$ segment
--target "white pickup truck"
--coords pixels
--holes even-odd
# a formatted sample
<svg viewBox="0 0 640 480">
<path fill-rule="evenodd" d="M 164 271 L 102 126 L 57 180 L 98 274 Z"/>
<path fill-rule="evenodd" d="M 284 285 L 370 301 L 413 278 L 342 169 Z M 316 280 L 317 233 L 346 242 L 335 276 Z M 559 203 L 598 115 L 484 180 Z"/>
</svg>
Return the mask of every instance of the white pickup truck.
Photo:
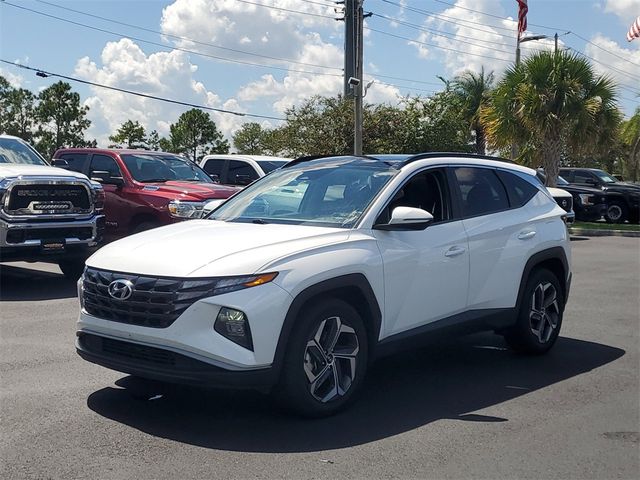
<svg viewBox="0 0 640 480">
<path fill-rule="evenodd" d="M 0 261 L 41 261 L 57 263 L 66 277 L 77 279 L 82 273 L 85 259 L 95 250 L 101 240 L 104 228 L 104 192 L 101 185 L 88 179 L 85 175 L 60 168 L 49 166 L 36 150 L 20 138 L 0 134 Z"/>
</svg>

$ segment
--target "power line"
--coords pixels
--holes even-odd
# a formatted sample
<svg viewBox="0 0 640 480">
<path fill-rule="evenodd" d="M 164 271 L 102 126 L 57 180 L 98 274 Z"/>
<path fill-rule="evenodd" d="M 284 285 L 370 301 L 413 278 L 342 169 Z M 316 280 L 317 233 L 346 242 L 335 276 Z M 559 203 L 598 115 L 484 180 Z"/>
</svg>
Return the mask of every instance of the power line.
<svg viewBox="0 0 640 480">
<path fill-rule="evenodd" d="M 617 54 L 585 38 L 574 32 L 570 32 L 570 33 L 589 44 L 594 46 L 607 53 L 617 58 L 627 62 L 633 65 L 640 67 L 640 64 L 636 63 Z M 636 77 L 637 79 L 637 74 Z"/>
<path fill-rule="evenodd" d="M 341 77 L 343 75 L 336 73 L 332 73 L 302 70 L 267 65 L 222 57 L 180 47 L 171 47 L 160 43 L 121 33 L 88 25 L 70 20 L 36 10 L 14 4 L 3 0 L 0 5 L 6 5 L 60 21 L 89 29 L 116 36 L 129 38 L 138 42 L 156 46 L 166 51 L 176 50 L 191 54 L 214 59 L 226 62 L 268 69 L 307 74 Z"/>
<path fill-rule="evenodd" d="M 257 3 L 246 0 L 235 0 L 238 2 L 271 9 L 291 13 L 311 16 L 316 17 L 325 18 L 335 20 L 340 20 L 332 16 L 320 14 L 309 12 L 305 12 L 297 10 L 294 10 L 282 7 Z"/>
<path fill-rule="evenodd" d="M 337 70 L 341 70 L 341 67 L 334 67 L 310 63 L 296 61 L 294 60 L 271 56 L 243 50 L 232 48 L 201 41 L 186 37 L 163 32 L 105 17 L 63 6 L 43 0 L 35 0 L 39 3 L 93 18 L 120 25 L 183 41 L 191 42 L 197 44 L 227 51 L 279 61 L 306 66 L 314 67 Z"/>
<path fill-rule="evenodd" d="M 107 89 L 141 97 L 160 101 L 204 110 L 208 110 L 226 114 L 231 114 L 236 116 L 257 118 L 284 121 L 284 118 L 266 115 L 240 112 L 191 103 L 139 92 L 93 82 L 86 80 L 47 71 L 42 69 L 31 67 L 6 60 L 0 58 L 0 62 L 20 68 L 36 72 L 37 75 L 43 77 L 55 77 L 84 84 L 96 87 Z"/>
</svg>

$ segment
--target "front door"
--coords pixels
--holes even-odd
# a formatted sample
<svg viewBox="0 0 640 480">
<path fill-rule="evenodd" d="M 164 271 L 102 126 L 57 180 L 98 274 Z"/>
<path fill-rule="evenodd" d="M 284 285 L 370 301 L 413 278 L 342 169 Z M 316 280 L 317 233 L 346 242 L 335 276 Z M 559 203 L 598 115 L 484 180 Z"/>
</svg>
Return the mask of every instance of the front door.
<svg viewBox="0 0 640 480">
<path fill-rule="evenodd" d="M 105 226 L 105 240 L 108 242 L 128 234 L 128 224 L 129 220 L 128 216 L 125 212 L 131 211 L 126 208 L 126 202 L 122 196 L 122 191 L 124 187 L 107 184 L 102 184 L 105 194 L 105 203 L 104 210 L 106 223 Z M 88 176 L 91 178 L 93 171 L 106 171 L 110 173 L 112 177 L 117 177 L 122 178 L 122 173 L 115 159 L 110 156 L 101 154 L 92 155 Z"/>
<path fill-rule="evenodd" d="M 382 256 L 385 275 L 385 322 L 383 336 L 396 334 L 463 312 L 466 306 L 469 270 L 469 254 L 466 233 L 461 219 L 457 217 L 452 206 L 449 184 L 446 169 L 429 169 L 415 175 L 404 184 L 381 213 L 381 217 L 388 217 L 396 206 L 406 206 L 424 209 L 434 215 L 434 221 L 426 229 L 419 231 L 374 231 Z"/>
</svg>

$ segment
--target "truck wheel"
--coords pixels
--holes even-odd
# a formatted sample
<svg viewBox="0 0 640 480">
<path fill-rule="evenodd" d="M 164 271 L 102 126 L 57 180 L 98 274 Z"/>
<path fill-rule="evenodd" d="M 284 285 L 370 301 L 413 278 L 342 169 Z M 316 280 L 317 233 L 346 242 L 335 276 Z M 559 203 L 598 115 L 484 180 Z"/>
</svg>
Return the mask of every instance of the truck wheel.
<svg viewBox="0 0 640 480">
<path fill-rule="evenodd" d="M 368 358 L 367 334 L 362 320 L 356 310 L 348 304 L 338 299 L 326 299 L 304 310 L 298 318 L 287 347 L 280 384 L 275 393 L 289 408 L 304 416 L 313 417 L 329 416 L 343 408 L 353 400 L 360 389 L 366 373 Z"/>
<path fill-rule="evenodd" d="M 542 354 L 547 352 L 554 344 L 558 338 L 562 322 L 564 303 L 563 295 L 557 277 L 547 269 L 538 269 L 533 272 L 527 282 L 519 310 L 516 324 L 505 332 L 504 336 L 507 343 L 513 350 L 523 353 L 532 354 Z"/>
<path fill-rule="evenodd" d="M 60 260 L 58 263 L 59 267 L 66 278 L 73 280 L 78 280 L 83 273 L 85 266 L 85 258 L 77 258 L 75 259 L 70 259 Z"/>
<path fill-rule="evenodd" d="M 618 201 L 614 201 L 609 203 L 605 217 L 607 223 L 624 223 L 628 216 L 627 206 L 623 203 Z"/>
</svg>

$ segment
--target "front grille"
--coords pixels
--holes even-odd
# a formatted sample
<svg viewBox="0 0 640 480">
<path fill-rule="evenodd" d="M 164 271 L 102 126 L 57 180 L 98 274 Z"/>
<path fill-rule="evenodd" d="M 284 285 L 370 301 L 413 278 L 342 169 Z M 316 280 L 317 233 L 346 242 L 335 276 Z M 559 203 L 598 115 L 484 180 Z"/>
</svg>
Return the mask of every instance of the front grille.
<svg viewBox="0 0 640 480">
<path fill-rule="evenodd" d="M 63 184 L 20 184 L 13 186 L 7 203 L 4 208 L 9 215 L 40 214 L 69 214 L 89 212 L 92 208 L 88 190 L 82 185 L 61 183 Z"/>
<path fill-rule="evenodd" d="M 7 243 L 12 244 L 19 244 L 31 240 L 59 240 L 71 238 L 77 238 L 81 240 L 87 240 L 92 238 L 93 234 L 93 227 L 67 227 L 65 228 L 41 228 L 19 229 L 11 229 L 7 232 L 6 239 Z"/>
<path fill-rule="evenodd" d="M 573 198 L 571 197 L 558 197 L 560 198 L 556 198 L 556 202 L 567 212 L 571 212 L 573 205 Z"/>
<path fill-rule="evenodd" d="M 135 325 L 156 328 L 165 328 L 171 325 L 187 308 L 200 299 L 211 296 L 217 279 L 183 279 L 163 277 L 155 277 L 129 274 L 86 268 L 83 279 L 83 292 L 84 307 L 87 313 L 103 319 Z M 129 280 L 133 285 L 133 293 L 127 300 L 120 300 L 112 297 L 109 293 L 109 285 L 116 280 Z"/>
</svg>

